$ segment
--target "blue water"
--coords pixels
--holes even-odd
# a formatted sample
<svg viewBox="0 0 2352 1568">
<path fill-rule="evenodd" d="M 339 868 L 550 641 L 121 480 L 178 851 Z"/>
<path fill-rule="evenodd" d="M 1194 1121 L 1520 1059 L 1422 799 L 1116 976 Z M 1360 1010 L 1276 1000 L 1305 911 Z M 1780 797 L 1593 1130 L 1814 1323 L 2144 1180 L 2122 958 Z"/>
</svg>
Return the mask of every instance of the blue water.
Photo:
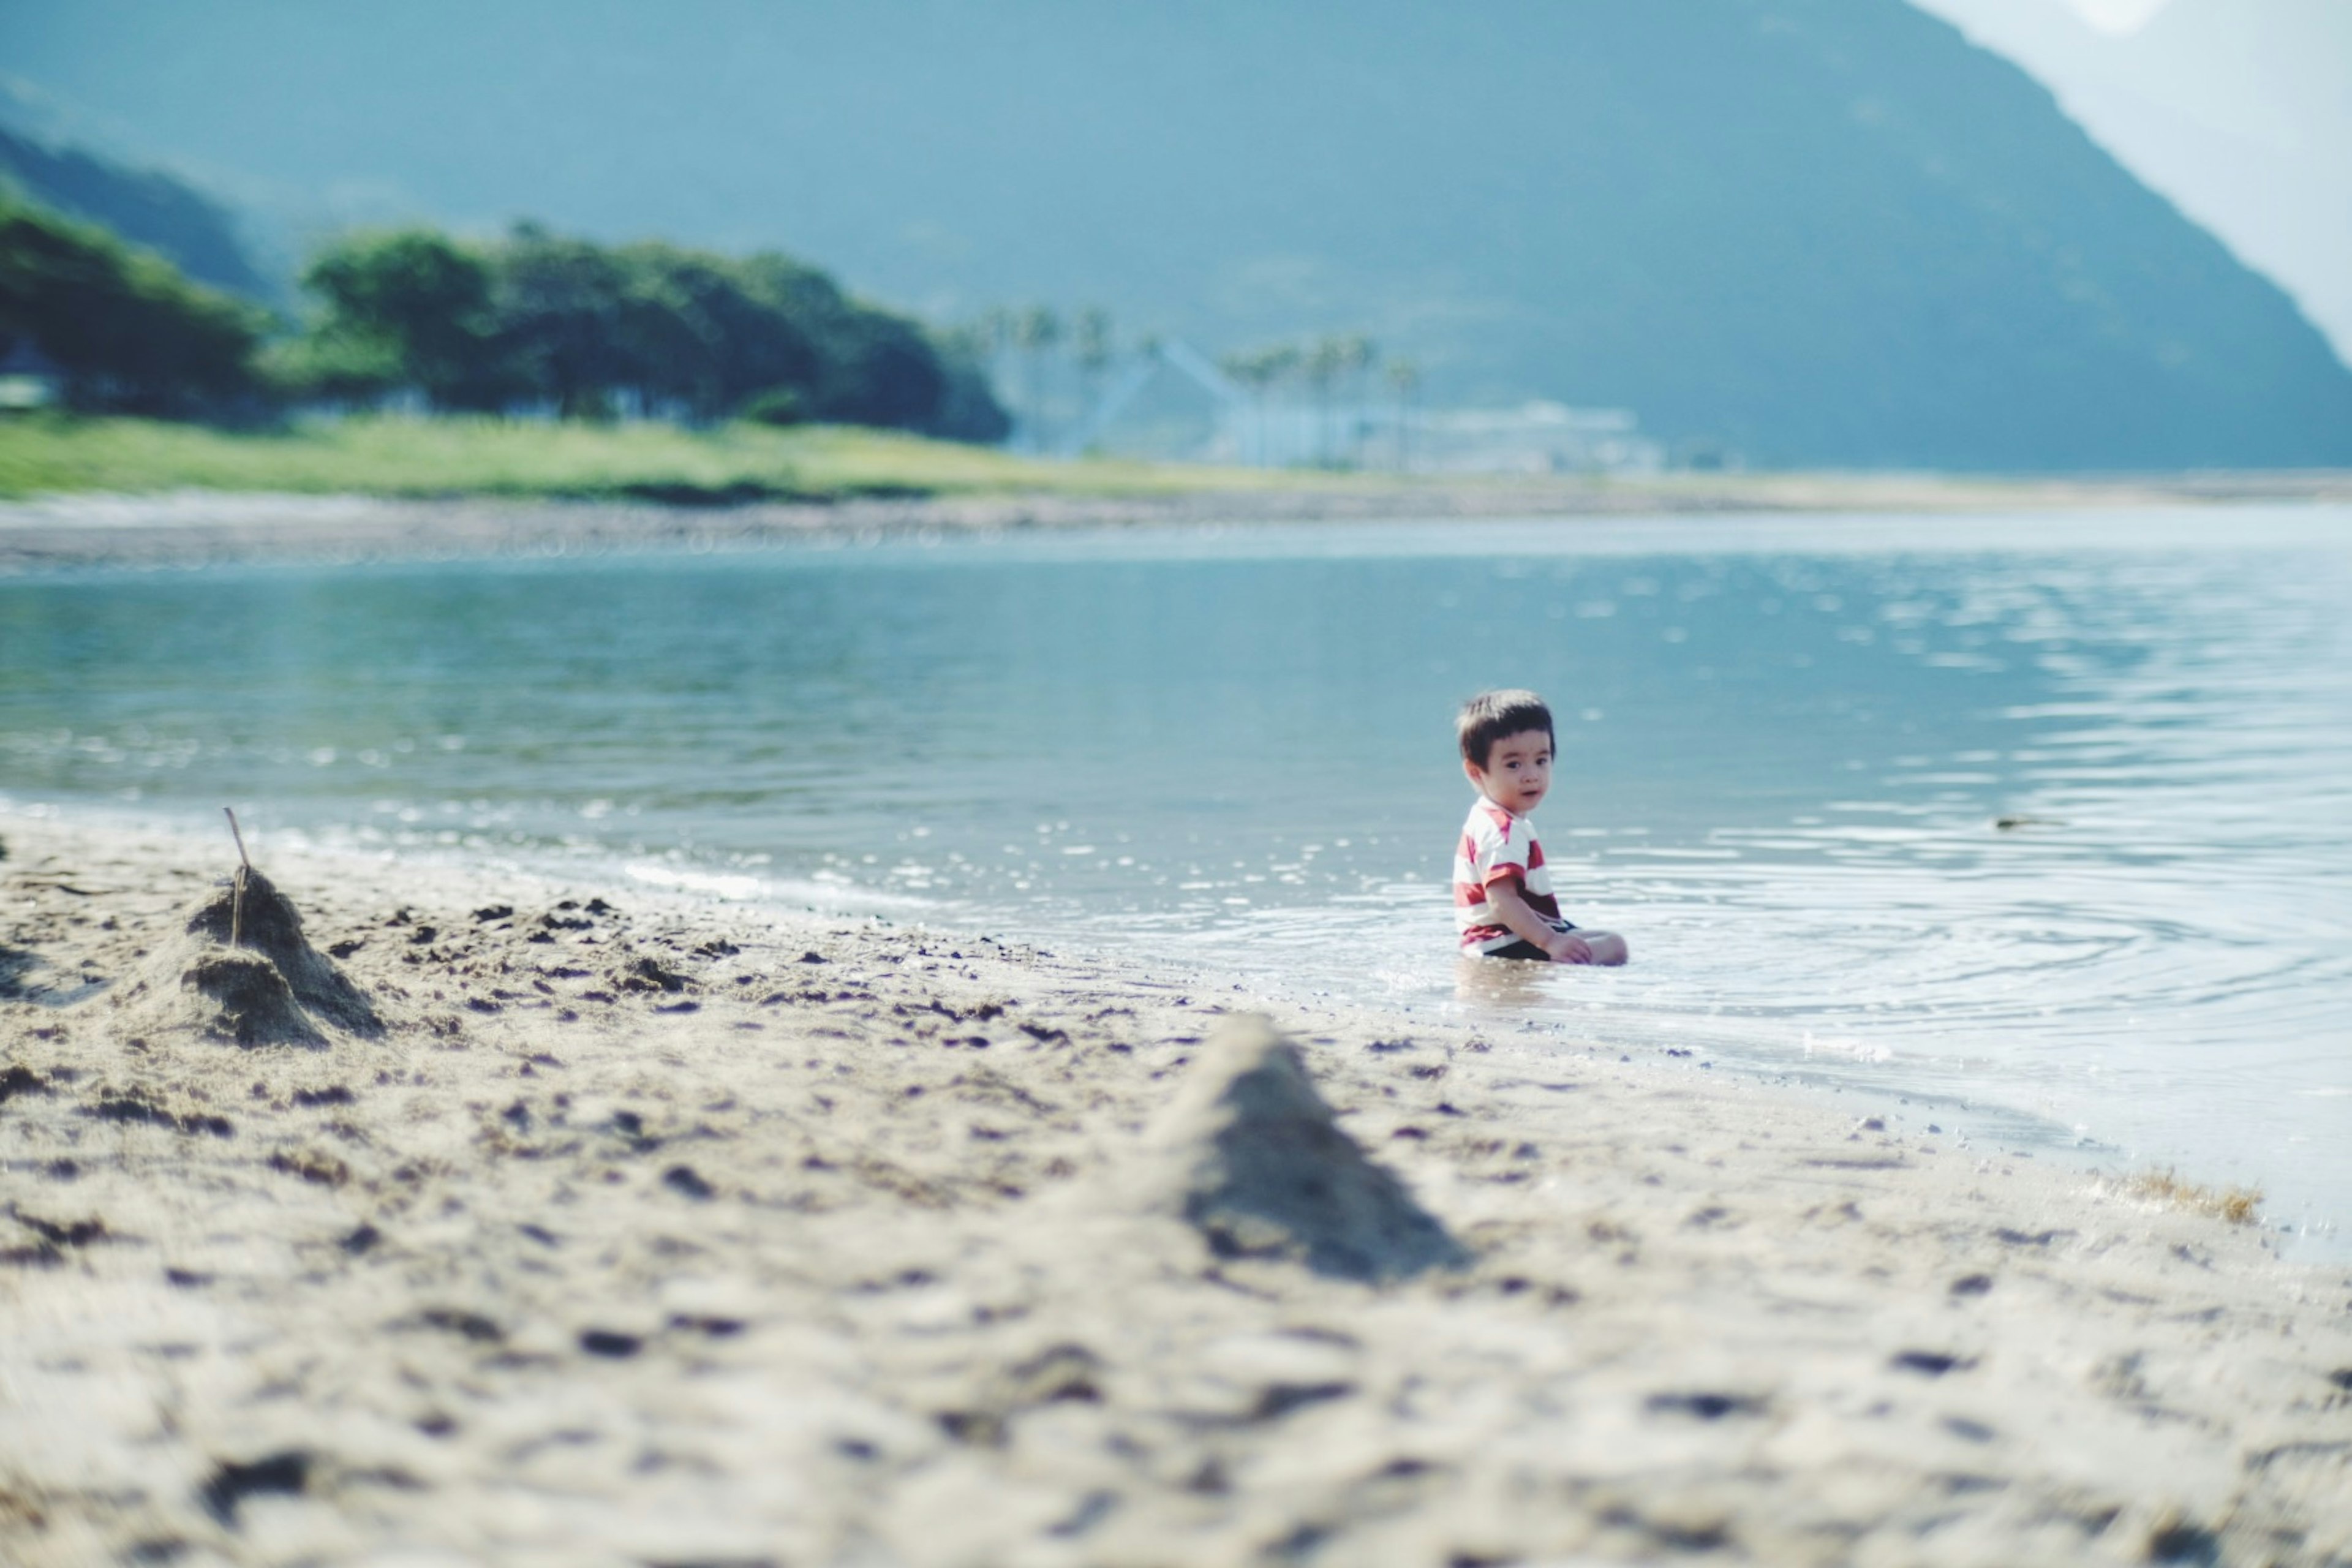
<svg viewBox="0 0 2352 1568">
<path fill-rule="evenodd" d="M 2271 1217 L 2341 1251 L 2352 1153 L 2352 510 L 2302 508 L 1963 517 L 1401 524 L 1115 531 L 704 555 L 60 574 L 0 579 L 0 800 L 205 820 L 225 801 L 262 831 L 425 855 L 493 853 L 748 898 L 1173 956 L 1297 994 L 1328 993 L 1576 1039 L 1695 1048 L 1702 1058 L 1913 1100 L 1915 1121 L 2003 1147 L 2025 1142 L 2267 1189 Z M 1538 820 L 1570 916 L 1627 933 L 1634 964 L 1465 985 L 1452 952 L 1447 858 L 1468 796 L 1451 752 L 1450 712 L 1465 694 L 1497 683 L 1545 690 L 1560 720 L 1560 779 Z"/>
</svg>

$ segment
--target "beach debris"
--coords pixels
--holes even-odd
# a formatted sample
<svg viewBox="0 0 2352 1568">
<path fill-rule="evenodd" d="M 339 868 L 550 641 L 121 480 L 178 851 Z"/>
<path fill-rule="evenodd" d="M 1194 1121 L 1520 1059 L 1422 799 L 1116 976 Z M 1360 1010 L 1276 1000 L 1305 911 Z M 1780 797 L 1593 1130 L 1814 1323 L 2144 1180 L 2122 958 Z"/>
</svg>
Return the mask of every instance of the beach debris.
<svg viewBox="0 0 2352 1568">
<path fill-rule="evenodd" d="M 252 869 L 247 851 L 232 808 L 225 805 L 223 809 L 239 856 L 239 866 L 233 879 L 229 945 L 233 948 L 241 945 L 241 922 L 244 896 Z"/>
<path fill-rule="evenodd" d="M 9 1099 L 21 1094 L 38 1094 L 46 1096 L 53 1092 L 42 1076 L 18 1064 L 12 1064 L 0 1073 L 0 1103 L 5 1103 Z"/>
<path fill-rule="evenodd" d="M 49 1221 L 25 1212 L 12 1202 L 0 1212 L 35 1237 L 31 1244 L 0 1248 L 0 1263 L 26 1267 L 52 1267 L 62 1261 L 66 1251 L 113 1238 L 103 1218 L 97 1217 L 66 1222 Z"/>
<path fill-rule="evenodd" d="M 707 1201 L 716 1195 L 716 1189 L 690 1165 L 680 1164 L 668 1168 L 661 1177 L 662 1184 L 681 1194 L 698 1201 Z"/>
<path fill-rule="evenodd" d="M 499 1323 L 480 1314 L 455 1308 L 433 1308 L 421 1312 L 415 1321 L 419 1325 L 452 1333 L 476 1344 L 497 1344 L 504 1342 L 507 1332 Z"/>
<path fill-rule="evenodd" d="M 235 1136 L 235 1127 L 226 1118 L 209 1112 L 174 1113 L 133 1091 L 119 1094 L 101 1092 L 98 1100 L 76 1108 L 75 1114 L 97 1120 L 127 1124 L 147 1124 L 191 1134 L 200 1133 L 226 1139 Z"/>
<path fill-rule="evenodd" d="M 1757 1394 L 1717 1391 L 1675 1392 L 1653 1393 L 1645 1402 L 1645 1408 L 1652 1413 L 1685 1415 L 1708 1423 L 1734 1415 L 1757 1415 L 1764 1413 L 1768 1401 Z"/>
<path fill-rule="evenodd" d="M 299 1450 L 287 1450 L 247 1462 L 221 1461 L 201 1489 L 200 1499 L 208 1513 L 224 1525 L 235 1525 L 241 1500 L 257 1494 L 299 1495 L 306 1488 L 312 1461 L 310 1456 Z"/>
<path fill-rule="evenodd" d="M 272 1153 L 266 1162 L 268 1168 L 320 1186 L 340 1187 L 351 1179 L 350 1166 L 339 1157 L 314 1150 L 298 1149 L 291 1152 L 278 1151 Z"/>
<path fill-rule="evenodd" d="M 1155 1207 L 1174 1209 L 1223 1258 L 1293 1258 L 1318 1273 L 1367 1281 L 1402 1279 L 1433 1268 L 1462 1268 L 1470 1257 L 1391 1173 L 1373 1163 L 1338 1125 L 1295 1048 L 1263 1017 L 1235 1015 L 1218 1023 L 1177 1098 L 1153 1132 L 1156 1164 L 1147 1184 L 1147 1200 Z"/>
<path fill-rule="evenodd" d="M 2257 1221 L 2264 1194 L 2261 1190 L 2236 1186 L 2207 1186 L 2181 1178 L 2174 1168 L 2168 1166 L 2138 1172 L 2116 1181 L 2113 1187 L 2126 1198 L 2211 1216 L 2231 1225 L 2252 1225 Z"/>
<path fill-rule="evenodd" d="M 2222 1560 L 2222 1543 L 2220 1536 L 2176 1510 L 2168 1510 L 2158 1520 L 2147 1537 L 2145 1552 L 2146 1560 L 2154 1563 L 2214 1564 Z"/>
<path fill-rule="evenodd" d="M 1056 1343 L 1023 1361 L 1003 1367 L 988 1379 L 967 1406 L 938 1412 L 935 1418 L 942 1430 L 958 1442 L 976 1447 L 1003 1447 L 1012 1420 L 1024 1411 L 1061 1403 L 1100 1404 L 1104 1397 L 1099 1385 L 1106 1368 L 1101 1357 L 1086 1346 L 1073 1342 Z"/>
<path fill-rule="evenodd" d="M 665 968 L 656 959 L 646 956 L 614 978 L 619 989 L 630 991 L 648 991 L 656 989 L 672 994 L 681 992 L 693 983 L 688 975 Z"/>
<path fill-rule="evenodd" d="M 2052 1228 L 2032 1233 L 2007 1226 L 1995 1228 L 1992 1233 L 1997 1239 L 2009 1246 L 2047 1248 L 2059 1237 L 2075 1235 L 2074 1231 Z"/>
</svg>

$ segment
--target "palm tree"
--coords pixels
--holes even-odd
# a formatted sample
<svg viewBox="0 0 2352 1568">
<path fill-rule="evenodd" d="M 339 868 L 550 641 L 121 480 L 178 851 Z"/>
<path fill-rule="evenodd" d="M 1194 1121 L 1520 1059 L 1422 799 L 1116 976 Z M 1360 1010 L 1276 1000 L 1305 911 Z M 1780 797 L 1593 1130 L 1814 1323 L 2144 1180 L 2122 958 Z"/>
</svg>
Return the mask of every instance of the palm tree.
<svg viewBox="0 0 2352 1568">
<path fill-rule="evenodd" d="M 992 379 L 1003 371 L 1002 359 L 1013 342 L 1017 326 L 1017 318 L 1013 311 L 1003 305 L 988 309 L 980 318 L 976 328 Z"/>
<path fill-rule="evenodd" d="M 1359 332 L 1341 340 L 1341 367 L 1348 383 L 1349 423 L 1347 461 L 1349 468 L 1360 467 L 1362 439 L 1365 427 L 1364 410 L 1370 400 L 1368 394 L 1369 374 L 1378 359 L 1378 351 L 1371 339 Z"/>
<path fill-rule="evenodd" d="M 1263 351 L 1261 373 L 1265 386 L 1270 390 L 1279 387 L 1302 374 L 1307 355 L 1297 345 L 1283 344 Z M 1265 419 L 1261 415 L 1261 447 L 1264 463 L 1274 467 L 1276 461 L 1274 446 L 1265 427 Z"/>
<path fill-rule="evenodd" d="M 1265 385 L 1262 376 L 1262 356 L 1253 352 L 1233 351 L 1220 356 L 1217 364 L 1227 378 L 1249 391 L 1256 428 L 1256 452 L 1253 454 L 1241 451 L 1238 437 L 1234 456 L 1237 461 L 1250 465 L 1253 456 L 1262 462 L 1265 441 Z"/>
<path fill-rule="evenodd" d="M 1227 376 L 1249 390 L 1256 429 L 1254 451 L 1247 453 L 1236 452 L 1237 458 L 1251 466 L 1269 466 L 1267 419 L 1267 394 L 1286 369 L 1286 355 L 1295 355 L 1295 350 L 1268 350 L 1231 352 L 1221 358 L 1218 364 Z"/>
<path fill-rule="evenodd" d="M 1087 416 L 1091 416 L 1100 400 L 1102 378 L 1113 356 L 1112 320 L 1108 311 L 1098 307 L 1089 307 L 1080 312 L 1076 324 L 1076 360 L 1081 374 Z"/>
<path fill-rule="evenodd" d="M 1058 316 L 1047 306 L 1031 306 L 1019 319 L 1015 340 L 1027 355 L 1031 449 L 1043 453 L 1046 447 L 1046 420 L 1045 404 L 1045 356 L 1059 341 L 1063 332 Z"/>
<path fill-rule="evenodd" d="M 1314 395 L 1316 416 L 1314 437 L 1315 464 L 1318 467 L 1331 467 L 1329 419 L 1332 387 L 1347 365 L 1347 352 L 1342 339 L 1328 336 L 1318 339 L 1305 358 L 1305 374 Z"/>
<path fill-rule="evenodd" d="M 1397 400 L 1396 434 L 1396 466 L 1399 473 L 1409 471 L 1410 463 L 1409 437 L 1412 401 L 1420 381 L 1420 373 L 1412 361 L 1397 359 L 1389 364 L 1387 377 Z"/>
</svg>

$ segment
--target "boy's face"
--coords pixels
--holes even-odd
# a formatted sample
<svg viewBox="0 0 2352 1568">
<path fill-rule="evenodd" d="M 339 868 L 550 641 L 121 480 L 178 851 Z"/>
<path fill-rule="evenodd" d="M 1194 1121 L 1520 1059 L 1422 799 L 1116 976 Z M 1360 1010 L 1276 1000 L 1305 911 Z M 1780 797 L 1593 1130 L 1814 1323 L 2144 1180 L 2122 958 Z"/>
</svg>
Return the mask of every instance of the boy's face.
<svg viewBox="0 0 2352 1568">
<path fill-rule="evenodd" d="M 1465 761 L 1465 775 L 1490 801 L 1518 816 L 1532 811 L 1549 790 L 1553 759 L 1552 737 L 1538 729 L 1504 737 L 1490 744 L 1486 767 Z"/>
</svg>

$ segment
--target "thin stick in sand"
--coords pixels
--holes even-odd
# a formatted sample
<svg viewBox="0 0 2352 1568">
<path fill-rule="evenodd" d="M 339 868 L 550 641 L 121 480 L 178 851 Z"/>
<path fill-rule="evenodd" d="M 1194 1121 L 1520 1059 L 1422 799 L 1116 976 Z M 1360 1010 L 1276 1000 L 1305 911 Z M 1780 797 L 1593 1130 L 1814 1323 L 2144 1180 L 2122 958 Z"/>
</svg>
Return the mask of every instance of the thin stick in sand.
<svg viewBox="0 0 2352 1568">
<path fill-rule="evenodd" d="M 240 865 L 235 875 L 232 903 L 232 927 L 229 945 L 234 949 L 241 945 L 242 906 L 251 866 L 237 822 L 232 808 L 225 805 L 224 810 L 239 854 Z"/>
</svg>

